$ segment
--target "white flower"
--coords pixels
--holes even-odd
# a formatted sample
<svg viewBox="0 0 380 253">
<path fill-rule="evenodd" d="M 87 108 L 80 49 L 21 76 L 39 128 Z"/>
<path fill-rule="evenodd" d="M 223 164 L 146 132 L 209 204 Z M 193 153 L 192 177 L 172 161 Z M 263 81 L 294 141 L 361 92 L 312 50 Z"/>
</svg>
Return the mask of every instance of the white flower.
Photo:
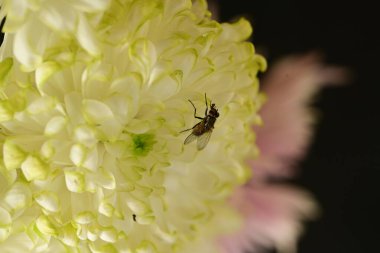
<svg viewBox="0 0 380 253">
<path fill-rule="evenodd" d="M 7 17 L 4 28 L 6 35 L 1 50 L 0 77 L 0 137 L 2 160 L 0 168 L 0 252 L 214 252 L 214 245 L 210 242 L 217 236 L 239 226 L 239 218 L 226 202 L 233 189 L 245 182 L 251 174 L 244 160 L 256 154 L 251 124 L 261 122 L 256 112 L 262 101 L 258 91 L 257 71 L 265 69 L 265 59 L 255 54 L 253 44 L 243 41 L 251 35 L 251 27 L 247 21 L 241 20 L 234 24 L 220 24 L 210 19 L 205 1 L 163 0 L 72 1 L 62 0 L 1 0 L 1 14 Z M 194 125 L 193 108 L 187 99 L 195 103 L 200 117 L 205 109 L 204 93 L 219 109 L 220 116 L 217 121 L 210 142 L 204 150 L 199 151 L 191 144 L 184 146 L 185 135 L 178 132 Z"/>
</svg>

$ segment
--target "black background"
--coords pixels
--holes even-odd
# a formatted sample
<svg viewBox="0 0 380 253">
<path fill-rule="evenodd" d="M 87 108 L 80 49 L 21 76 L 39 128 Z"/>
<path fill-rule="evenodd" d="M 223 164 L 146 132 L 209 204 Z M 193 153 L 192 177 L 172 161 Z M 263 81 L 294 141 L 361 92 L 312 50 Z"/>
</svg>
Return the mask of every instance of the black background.
<svg viewBox="0 0 380 253">
<path fill-rule="evenodd" d="M 380 165 L 379 124 L 376 120 L 379 116 L 378 86 L 380 85 L 380 42 L 379 38 L 380 28 L 379 9 L 375 5 L 365 1 L 333 1 L 321 0 L 317 1 L 267 0 L 220 0 L 220 17 L 222 21 L 228 21 L 239 16 L 245 16 L 252 22 L 254 31 L 253 42 L 259 48 L 264 48 L 269 64 L 283 56 L 295 53 L 305 53 L 316 50 L 324 53 L 326 62 L 348 67 L 352 74 L 352 79 L 348 86 L 336 88 L 327 88 L 322 91 L 315 104 L 322 116 L 316 129 L 316 135 L 310 147 L 308 155 L 300 165 L 302 171 L 293 182 L 306 188 L 315 195 L 323 211 L 322 215 L 317 221 L 308 223 L 307 229 L 299 244 L 299 253 L 359 253 L 380 252 L 379 244 L 380 240 L 379 223 L 376 217 L 380 215 L 380 209 L 377 205 L 380 201 L 380 176 Z"/>
</svg>

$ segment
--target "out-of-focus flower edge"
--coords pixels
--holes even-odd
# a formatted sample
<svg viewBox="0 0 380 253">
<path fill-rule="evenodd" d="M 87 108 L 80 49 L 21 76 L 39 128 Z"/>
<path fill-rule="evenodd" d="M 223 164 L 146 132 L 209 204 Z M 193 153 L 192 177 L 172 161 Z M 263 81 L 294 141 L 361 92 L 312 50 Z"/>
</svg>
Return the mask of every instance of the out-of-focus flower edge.
<svg viewBox="0 0 380 253">
<path fill-rule="evenodd" d="M 310 103 L 317 92 L 325 85 L 339 85 L 347 82 L 348 74 L 345 68 L 327 65 L 323 63 L 321 55 L 313 52 L 302 56 L 288 56 L 273 65 L 263 78 L 263 90 L 268 96 L 268 100 L 260 111 L 264 124 L 254 129 L 257 134 L 257 142 L 260 152 L 259 158 L 251 162 L 252 169 L 254 174 L 249 183 L 236 189 L 231 199 L 231 205 L 238 209 L 244 218 L 244 225 L 238 232 L 222 237 L 219 241 L 222 251 L 228 253 L 239 253 L 246 252 L 259 253 L 275 247 L 279 252 L 293 253 L 297 251 L 298 238 L 303 232 L 302 221 L 317 217 L 320 211 L 313 197 L 301 189 L 280 182 L 281 179 L 292 177 L 297 171 L 297 163 L 305 154 L 312 135 L 314 119 Z"/>
</svg>

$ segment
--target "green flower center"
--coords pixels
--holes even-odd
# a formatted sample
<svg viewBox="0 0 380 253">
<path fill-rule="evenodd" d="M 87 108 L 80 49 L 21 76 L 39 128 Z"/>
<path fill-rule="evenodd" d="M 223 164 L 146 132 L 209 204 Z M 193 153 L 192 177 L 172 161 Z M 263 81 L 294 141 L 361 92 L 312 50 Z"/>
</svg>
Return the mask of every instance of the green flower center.
<svg viewBox="0 0 380 253">
<path fill-rule="evenodd" d="M 137 156 L 145 156 L 152 150 L 155 143 L 156 143 L 155 138 L 153 134 L 136 134 L 132 135 L 132 153 Z"/>
</svg>

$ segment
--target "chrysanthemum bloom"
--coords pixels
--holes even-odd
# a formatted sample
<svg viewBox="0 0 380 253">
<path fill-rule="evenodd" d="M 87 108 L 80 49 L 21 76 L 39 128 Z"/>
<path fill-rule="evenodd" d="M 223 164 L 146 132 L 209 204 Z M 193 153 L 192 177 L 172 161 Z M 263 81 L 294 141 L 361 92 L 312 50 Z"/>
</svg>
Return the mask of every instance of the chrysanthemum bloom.
<svg viewBox="0 0 380 253">
<path fill-rule="evenodd" d="M 295 252 L 298 238 L 302 231 L 302 220 L 314 217 L 317 213 L 316 204 L 310 195 L 296 187 L 278 183 L 280 179 L 290 177 L 294 175 L 296 168 L 295 164 L 306 152 L 312 133 L 311 127 L 314 120 L 309 103 L 314 94 L 325 84 L 341 84 L 346 78 L 346 72 L 340 67 L 327 66 L 321 62 L 319 55 L 315 54 L 311 54 L 300 57 L 291 56 L 274 65 L 263 79 L 263 90 L 268 94 L 268 100 L 260 111 L 264 123 L 262 127 L 255 127 L 260 155 L 258 159 L 252 162 L 252 166 L 254 175 L 249 183 L 236 189 L 231 200 L 231 205 L 238 209 L 244 217 L 244 224 L 237 233 L 224 237 L 220 242 L 221 249 L 226 253 L 265 252 L 269 248 L 275 248 L 280 252 Z"/>
<path fill-rule="evenodd" d="M 250 24 L 243 19 L 233 24 L 221 24 L 211 19 L 205 1 L 175 0 L 51 0 L 47 1 L 1 0 L 1 16 L 6 18 L 4 27 L 5 39 L 1 48 L 0 79 L 0 144 L 2 157 L 0 171 L 0 252 L 214 252 L 214 238 L 239 226 L 239 216 L 226 201 L 236 187 L 245 183 L 250 176 L 250 168 L 243 162 L 256 154 L 252 124 L 261 122 L 257 112 L 262 100 L 258 92 L 257 71 L 265 69 L 265 61 L 255 53 L 253 45 L 245 41 L 251 34 Z M 195 144 L 183 145 L 186 134 L 178 133 L 196 123 L 192 105 L 186 100 L 191 99 L 198 109 L 198 117 L 205 111 L 204 93 L 218 108 L 220 114 L 210 141 L 204 150 L 198 151 Z"/>
</svg>

